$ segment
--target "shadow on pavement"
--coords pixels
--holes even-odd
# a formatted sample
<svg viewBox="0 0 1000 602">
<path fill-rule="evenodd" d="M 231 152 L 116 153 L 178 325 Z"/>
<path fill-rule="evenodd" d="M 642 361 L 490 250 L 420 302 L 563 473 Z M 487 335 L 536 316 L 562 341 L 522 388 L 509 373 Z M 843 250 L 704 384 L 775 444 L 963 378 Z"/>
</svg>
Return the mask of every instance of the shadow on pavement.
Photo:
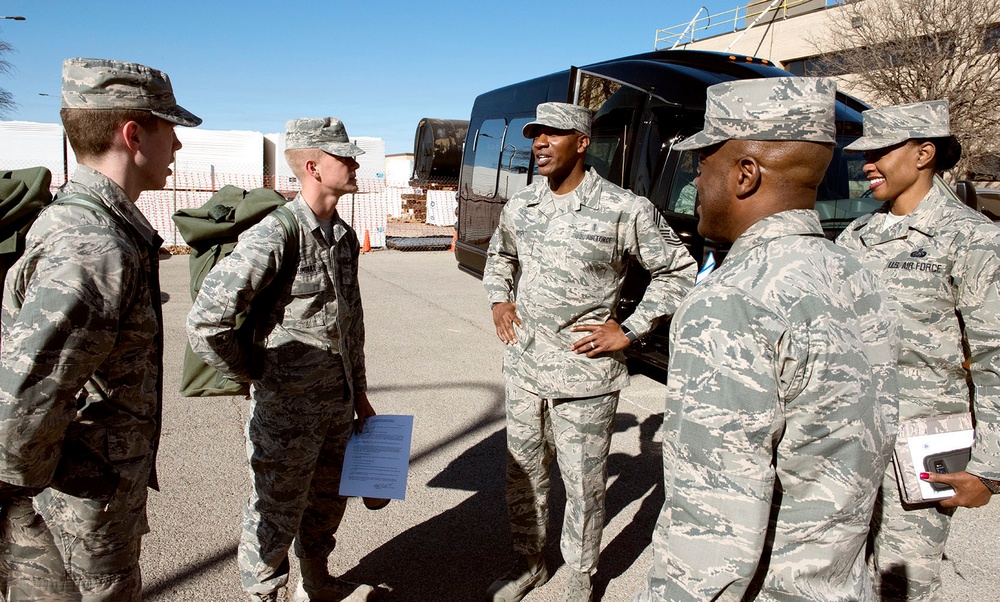
<svg viewBox="0 0 1000 602">
<path fill-rule="evenodd" d="M 607 516 L 609 521 L 636 500 L 642 500 L 640 506 L 629 523 L 611 541 L 605 540 L 597 573 L 595 577 L 595 600 L 601 600 L 609 582 L 620 576 L 636 562 L 650 542 L 656 521 L 663 504 L 663 478 L 661 445 L 653 440 L 662 423 L 663 414 L 657 413 L 649 416 L 639 425 L 640 453 L 634 456 L 623 453 L 612 453 L 609 457 L 609 477 L 618 476 L 607 492 Z M 616 424 L 616 433 L 627 431 L 637 424 L 635 415 L 619 413 Z"/>
<path fill-rule="evenodd" d="M 168 577 L 143 587 L 142 596 L 144 600 L 153 600 L 161 597 L 165 600 L 173 599 L 166 596 L 176 586 L 195 579 L 203 573 L 215 570 L 220 564 L 231 563 L 235 568 L 238 542 L 234 540 L 230 545 L 218 550 L 210 556 L 197 563 L 190 565 Z"/>
<path fill-rule="evenodd" d="M 393 601 L 433 600 L 437 602 L 465 602 L 482 599 L 489 584 L 505 572 L 513 560 L 504 494 L 504 480 L 506 449 L 505 431 L 501 428 L 465 451 L 428 482 L 429 487 L 473 491 L 465 501 L 398 535 L 360 560 L 357 566 L 346 574 L 346 578 L 378 575 L 378 580 L 392 590 L 379 596 L 378 600 Z M 618 477 L 608 490 L 606 520 L 610 521 L 636 500 L 643 500 L 635 519 L 605 545 L 595 582 L 595 599 L 599 600 L 610 580 L 619 576 L 635 562 L 649 543 L 656 518 L 662 505 L 662 465 L 659 447 L 652 439 L 663 418 L 657 414 L 639 424 L 633 414 L 619 414 L 615 424 L 617 433 L 639 426 L 642 452 L 634 456 L 618 452 L 609 456 L 609 475 Z M 565 491 L 554 462 L 550 495 L 549 540 L 545 554 L 551 574 L 563 565 L 558 542 L 565 505 Z"/>
<path fill-rule="evenodd" d="M 464 452 L 427 483 L 429 487 L 474 491 L 473 495 L 461 503 L 396 536 L 360 560 L 357 566 L 344 576 L 351 581 L 353 574 L 373 576 L 393 590 L 379 596 L 379 600 L 413 601 L 424 600 L 463 602 L 480 599 L 500 568 L 505 568 L 509 552 L 509 538 L 506 534 L 506 510 L 503 498 L 503 472 L 505 453 L 505 432 L 500 429 Z"/>
<path fill-rule="evenodd" d="M 377 598 L 386 601 L 408 601 L 465 602 L 482 599 L 489 584 L 507 570 L 513 560 L 504 494 L 506 440 L 502 414 L 497 414 L 497 402 L 502 409 L 502 391 L 493 386 L 490 392 L 496 401 L 459 435 L 438 441 L 411 459 L 411 468 L 454 445 L 460 436 L 480 432 L 483 438 L 460 454 L 427 482 L 428 487 L 472 492 L 465 500 L 400 533 L 359 560 L 358 564 L 343 576 L 349 580 L 378 581 L 392 589 Z M 615 425 L 616 439 L 637 426 L 640 440 L 638 455 L 616 452 L 609 455 L 609 480 L 613 480 L 607 494 L 606 522 L 610 522 L 637 500 L 643 500 L 633 519 L 609 540 L 606 534 L 595 584 L 595 599 L 600 601 L 609 583 L 633 565 L 648 545 L 663 499 L 661 450 L 653 440 L 662 420 L 660 413 L 649 416 L 640 424 L 634 414 L 618 413 Z M 212 550 L 201 560 L 146 586 L 143 599 L 169 599 L 172 591 L 186 581 L 193 581 L 227 563 L 235 564 L 237 541 Z M 553 575 L 563 563 L 558 544 L 565 504 L 565 491 L 555 462 L 550 494 L 549 540 L 544 556 Z M 397 387 L 386 387 L 382 394 Z"/>
</svg>

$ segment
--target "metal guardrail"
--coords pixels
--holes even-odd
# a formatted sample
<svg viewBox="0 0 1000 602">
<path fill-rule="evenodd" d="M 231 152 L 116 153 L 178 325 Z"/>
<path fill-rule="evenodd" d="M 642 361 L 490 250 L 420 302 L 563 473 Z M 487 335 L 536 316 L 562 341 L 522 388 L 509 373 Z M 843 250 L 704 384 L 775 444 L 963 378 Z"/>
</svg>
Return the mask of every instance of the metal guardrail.
<svg viewBox="0 0 1000 602">
<path fill-rule="evenodd" d="M 654 50 L 670 49 L 702 39 L 748 29 L 758 22 L 777 18 L 784 19 L 841 3 L 842 0 L 750 0 L 747 4 L 728 11 L 709 15 L 705 6 L 700 7 L 692 20 L 683 24 L 656 30 Z"/>
</svg>

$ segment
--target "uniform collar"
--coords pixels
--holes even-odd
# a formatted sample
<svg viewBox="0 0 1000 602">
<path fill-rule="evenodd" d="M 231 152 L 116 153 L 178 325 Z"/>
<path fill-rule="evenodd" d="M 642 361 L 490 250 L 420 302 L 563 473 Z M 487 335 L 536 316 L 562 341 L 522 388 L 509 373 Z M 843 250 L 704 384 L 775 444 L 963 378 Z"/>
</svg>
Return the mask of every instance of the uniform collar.
<svg viewBox="0 0 1000 602">
<path fill-rule="evenodd" d="M 726 257 L 733 257 L 774 240 L 791 236 L 824 236 L 818 214 L 814 210 L 806 209 L 794 209 L 780 212 L 761 219 L 739 236 L 732 246 Z"/>
<path fill-rule="evenodd" d="M 946 202 L 947 198 L 937 187 L 937 185 L 932 185 L 931 189 L 903 222 L 908 223 L 910 228 L 919 231 L 929 237 L 934 237 L 939 226 L 939 220 L 940 210 Z"/>
<path fill-rule="evenodd" d="M 100 172 L 80 163 L 76 169 L 70 183 L 66 188 L 68 192 L 74 192 L 74 184 L 85 189 L 77 191 L 88 196 L 96 195 L 113 211 L 121 216 L 132 227 L 142 240 L 150 245 L 158 248 L 163 242 L 157 231 L 149 222 L 136 205 L 119 185 Z"/>
<path fill-rule="evenodd" d="M 299 218 L 307 231 L 316 233 L 325 241 L 325 237 L 320 230 L 320 225 L 318 219 L 300 193 L 298 193 L 294 200 L 287 205 Z M 331 219 L 334 242 L 339 242 L 346 232 L 346 224 L 339 215 L 339 213 L 336 209 Z"/>
<path fill-rule="evenodd" d="M 292 202 L 286 205 L 289 209 L 293 211 L 305 227 L 306 230 L 311 232 L 319 228 L 319 221 L 300 193 L 298 193 Z"/>
<path fill-rule="evenodd" d="M 578 211 L 585 205 L 591 208 L 595 208 L 599 206 L 600 199 L 603 189 L 603 178 L 600 177 L 593 168 L 588 168 L 585 172 L 584 177 L 580 184 L 572 191 L 574 194 L 573 210 Z M 537 206 L 546 195 L 550 200 L 552 193 L 545 182 L 544 186 L 544 194 L 540 195 L 534 195 L 527 203 L 528 206 Z"/>
<path fill-rule="evenodd" d="M 947 199 L 935 184 L 919 203 L 915 209 L 902 220 L 887 230 L 883 228 L 890 203 L 886 203 L 876 211 L 862 218 L 853 226 L 852 230 L 859 233 L 859 237 L 865 246 L 869 246 L 897 239 L 905 238 L 909 230 L 914 230 L 928 237 L 932 237 L 936 234 L 939 211 Z"/>
</svg>

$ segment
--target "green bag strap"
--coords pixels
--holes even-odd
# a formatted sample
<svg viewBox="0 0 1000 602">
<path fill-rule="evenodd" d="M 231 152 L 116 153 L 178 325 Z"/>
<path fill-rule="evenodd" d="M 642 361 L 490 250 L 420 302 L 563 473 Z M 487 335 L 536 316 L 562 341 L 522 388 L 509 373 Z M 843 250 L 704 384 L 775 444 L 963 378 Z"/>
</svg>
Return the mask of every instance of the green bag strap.
<svg viewBox="0 0 1000 602">
<path fill-rule="evenodd" d="M 278 207 L 272 212 L 283 228 L 286 242 L 286 254 L 297 258 L 299 241 L 298 236 L 298 223 L 291 211 L 287 206 L 283 205 Z M 285 270 L 284 264 L 279 272 Z"/>
<path fill-rule="evenodd" d="M 76 193 L 72 193 L 64 196 L 57 196 L 51 203 L 51 205 L 57 205 L 74 206 L 91 210 L 108 217 L 118 226 L 128 232 L 129 230 L 121 218 L 105 205 L 90 197 Z"/>
<path fill-rule="evenodd" d="M 294 273 L 298 262 L 299 248 L 299 232 L 298 223 L 290 209 L 283 205 L 276 208 L 272 213 L 282 227 L 285 240 L 285 251 L 282 262 L 275 279 L 277 283 L 284 283 Z M 269 286 L 274 286 L 274 282 Z"/>
<path fill-rule="evenodd" d="M 128 232 L 129 231 L 122 219 L 118 216 L 105 205 L 90 197 L 77 193 L 71 193 L 64 196 L 58 196 L 52 201 L 50 205 L 56 205 L 73 206 L 91 210 L 99 214 L 109 217 L 114 224 Z M 95 378 L 92 377 L 87 380 L 104 403 L 110 403 L 110 399 L 107 393 L 100 385 Z"/>
<path fill-rule="evenodd" d="M 285 240 L 285 251 L 282 258 L 282 262 L 275 277 L 253 301 L 250 307 L 255 308 L 253 340 L 254 352 L 250 361 L 251 376 L 257 378 L 262 368 L 263 356 L 262 351 L 267 334 L 266 329 L 266 321 L 271 309 L 277 301 L 285 284 L 294 276 L 298 264 L 299 248 L 299 230 L 298 223 L 291 211 L 285 205 L 275 208 L 272 212 L 282 228 Z"/>
</svg>

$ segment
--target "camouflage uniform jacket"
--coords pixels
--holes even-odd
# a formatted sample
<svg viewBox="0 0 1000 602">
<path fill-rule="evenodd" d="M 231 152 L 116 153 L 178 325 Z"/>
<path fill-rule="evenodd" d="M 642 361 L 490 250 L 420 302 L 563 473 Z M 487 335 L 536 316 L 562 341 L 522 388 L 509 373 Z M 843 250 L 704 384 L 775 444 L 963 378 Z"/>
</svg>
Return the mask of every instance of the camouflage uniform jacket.
<svg viewBox="0 0 1000 602">
<path fill-rule="evenodd" d="M 43 210 L 29 232 L 24 253 L 7 276 L 3 299 L 0 375 L 0 481 L 27 487 L 53 487 L 81 497 L 90 497 L 60 485 L 61 479 L 78 480 L 103 477 L 113 482 L 87 484 L 87 489 L 116 488 L 113 463 L 154 457 L 159 437 L 162 387 L 162 324 L 158 272 L 158 252 L 162 240 L 121 188 L 101 174 L 82 165 L 57 196 L 78 193 L 104 205 L 119 218 L 117 222 L 95 210 L 62 204 Z M 150 485 L 155 487 L 155 475 L 150 476 Z"/>
<path fill-rule="evenodd" d="M 269 318 L 266 365 L 276 363 L 295 365 L 300 358 L 299 344 L 339 354 L 354 394 L 366 391 L 363 312 L 357 275 L 360 246 L 355 232 L 335 213 L 333 219 L 333 246 L 328 243 L 313 212 L 300 195 L 287 205 L 299 224 L 299 253 L 294 277 L 284 287 Z M 232 253 L 216 265 L 206 277 L 188 318 L 189 339 L 193 350 L 208 364 L 231 378 L 246 382 L 249 356 L 235 339 L 236 316 L 247 309 L 251 300 L 275 278 L 283 261 L 286 246 L 283 229 L 272 214 L 242 234 Z"/>
<path fill-rule="evenodd" d="M 754 224 L 736 240 L 724 262 L 683 301 L 672 322 L 663 435 L 665 502 L 654 533 L 654 562 L 642 600 L 738 600 L 760 585 L 760 599 L 872 600 L 872 588 L 865 569 L 863 552 L 875 499 L 896 433 L 895 378 L 897 339 L 875 276 L 824 237 L 815 211 L 795 210 L 774 214 Z"/>
<path fill-rule="evenodd" d="M 860 259 L 865 266 L 881 277 L 899 320 L 902 342 L 899 362 L 900 420 L 975 411 L 976 432 L 972 458 L 967 468 L 969 473 L 1000 480 L 1000 230 L 981 214 L 934 188 L 904 220 L 883 231 L 887 206 L 852 223 L 836 241 Z M 970 367 L 968 373 L 962 365 L 968 359 Z"/>
<path fill-rule="evenodd" d="M 593 358 L 571 352 L 571 344 L 586 334 L 569 330 L 574 324 L 602 324 L 612 317 L 625 276 L 628 255 L 633 255 L 653 277 L 637 310 L 622 323 L 639 336 L 651 331 L 657 318 L 671 314 L 693 285 L 697 265 L 676 235 L 668 227 L 662 236 L 655 220 L 656 210 L 648 200 L 622 189 L 589 170 L 575 192 L 576 205 L 568 213 L 552 214 L 551 194 L 544 180 L 520 190 L 504 207 L 490 246 L 483 280 L 491 303 L 515 301 L 524 328 L 518 331 L 518 344 L 507 348 L 504 372 L 514 385 L 546 397 L 571 397 L 594 396 L 622 389 L 629 384 L 622 351 Z M 515 290 L 515 273 L 520 269 L 520 279 Z"/>
</svg>

